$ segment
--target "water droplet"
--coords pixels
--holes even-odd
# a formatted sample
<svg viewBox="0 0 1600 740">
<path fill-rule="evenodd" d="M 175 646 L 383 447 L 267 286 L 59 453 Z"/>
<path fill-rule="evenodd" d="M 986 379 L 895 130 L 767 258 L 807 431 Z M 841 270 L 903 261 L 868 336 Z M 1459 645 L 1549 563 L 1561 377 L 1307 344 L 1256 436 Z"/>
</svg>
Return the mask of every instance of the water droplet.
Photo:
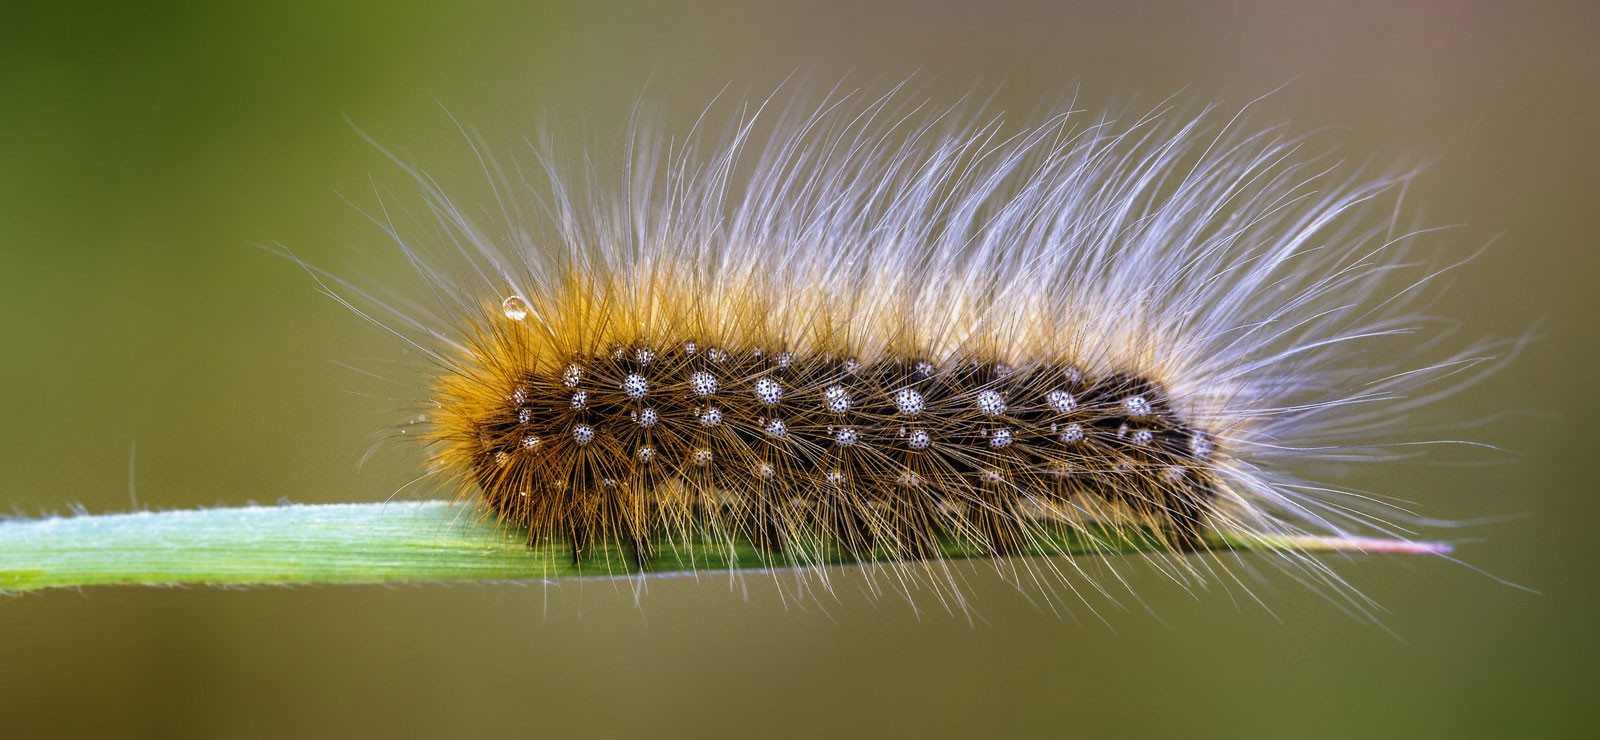
<svg viewBox="0 0 1600 740">
<path fill-rule="evenodd" d="M 502 311 L 506 318 L 515 321 L 522 321 L 527 317 L 530 311 L 529 305 L 525 299 L 520 296 L 513 295 L 505 299 L 502 304 Z"/>
</svg>

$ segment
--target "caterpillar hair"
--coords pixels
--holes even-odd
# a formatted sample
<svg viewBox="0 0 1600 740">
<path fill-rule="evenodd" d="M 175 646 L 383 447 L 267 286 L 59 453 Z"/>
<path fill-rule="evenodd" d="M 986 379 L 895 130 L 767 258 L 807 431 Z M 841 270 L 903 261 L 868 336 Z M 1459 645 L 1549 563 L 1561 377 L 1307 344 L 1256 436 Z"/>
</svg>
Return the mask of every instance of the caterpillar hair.
<svg viewBox="0 0 1600 740">
<path fill-rule="evenodd" d="M 616 142 L 579 155 L 545 137 L 530 146 L 531 173 L 491 156 L 469 135 L 488 188 L 482 201 L 463 202 L 415 165 L 395 159 L 419 184 L 424 214 L 383 203 L 374 218 L 399 245 L 427 290 L 396 298 L 343 283 L 337 292 L 424 352 L 433 379 L 420 423 L 436 476 L 533 544 L 568 547 L 574 561 L 600 559 L 617 572 L 639 572 L 659 550 L 708 541 L 737 557 L 818 574 L 831 561 L 887 561 L 897 578 L 954 590 L 949 553 L 987 557 L 1043 588 L 1104 589 L 1082 560 L 1054 557 L 1067 541 L 1154 538 L 1153 564 L 1186 583 L 1241 579 L 1242 558 L 1206 547 L 1212 533 L 1247 539 L 1296 536 L 1408 538 L 1408 513 L 1381 496 L 1306 471 L 1395 459 L 1436 443 L 1415 413 L 1489 373 L 1511 355 L 1512 341 L 1461 342 L 1425 305 L 1450 267 L 1397 222 L 1406 174 L 1384 175 L 1348 165 L 1279 126 L 1252 128 L 1243 114 L 1179 114 L 1169 102 L 1137 118 L 1094 117 L 1071 108 L 1026 126 L 915 100 L 900 88 L 878 97 L 836 92 L 808 104 L 771 97 L 736 107 L 730 126 L 710 124 L 716 104 L 688 131 L 672 136 L 637 112 Z M 1269 555 L 1295 577 L 1362 610 L 1363 599 L 1324 562 L 1290 548 Z"/>
</svg>

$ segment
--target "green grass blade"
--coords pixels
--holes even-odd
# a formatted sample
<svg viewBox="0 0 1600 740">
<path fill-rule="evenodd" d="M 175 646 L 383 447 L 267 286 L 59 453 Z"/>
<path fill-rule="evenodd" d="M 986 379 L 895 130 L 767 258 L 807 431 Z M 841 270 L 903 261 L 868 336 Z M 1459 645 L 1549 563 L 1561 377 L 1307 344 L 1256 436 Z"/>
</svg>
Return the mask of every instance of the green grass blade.
<svg viewBox="0 0 1600 740">
<path fill-rule="evenodd" d="M 590 548 L 578 565 L 565 544 L 530 548 L 519 533 L 509 532 L 468 506 L 438 501 L 369 504 L 291 505 L 80 516 L 0 522 L 0 591 L 112 585 L 232 585 L 412 582 L 438 580 L 516 580 L 621 575 L 635 571 L 617 547 Z M 1212 534 L 1206 544 L 1215 549 L 1253 549 L 1328 552 L 1442 553 L 1450 549 L 1442 544 L 1345 538 L 1289 537 L 1240 538 Z M 660 549 L 648 565 L 653 573 L 749 569 L 773 566 L 745 542 L 700 542 Z M 1157 539 L 1106 534 L 1094 536 L 1081 534 L 1042 544 L 1038 554 L 1099 554 L 1160 549 Z M 848 563 L 836 552 L 786 556 L 790 564 Z M 949 542 L 944 553 L 953 558 L 979 555 L 971 548 Z"/>
</svg>

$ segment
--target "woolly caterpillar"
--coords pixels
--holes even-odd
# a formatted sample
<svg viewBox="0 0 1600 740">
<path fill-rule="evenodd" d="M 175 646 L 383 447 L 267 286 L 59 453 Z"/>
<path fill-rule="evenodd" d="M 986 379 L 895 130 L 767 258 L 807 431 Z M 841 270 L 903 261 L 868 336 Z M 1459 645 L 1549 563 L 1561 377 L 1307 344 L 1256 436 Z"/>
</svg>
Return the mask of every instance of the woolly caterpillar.
<svg viewBox="0 0 1600 740">
<path fill-rule="evenodd" d="M 575 562 L 600 559 L 619 572 L 646 569 L 654 553 L 704 541 L 773 566 L 890 560 L 899 576 L 949 582 L 938 564 L 951 551 L 1000 559 L 1058 553 L 1065 538 L 1155 537 L 1173 574 L 1238 578 L 1220 557 L 1190 558 L 1211 531 L 1247 536 L 1401 534 L 1385 520 L 1405 516 L 1361 493 L 1295 477 L 1311 461 L 1372 461 L 1394 456 L 1411 414 L 1496 367 L 1505 345 L 1485 342 L 1450 354 L 1446 335 L 1413 308 L 1442 270 L 1417 253 L 1415 233 L 1395 232 L 1393 195 L 1405 178 L 1352 174 L 1275 127 L 1257 131 L 1209 111 L 1181 120 L 1165 109 L 1125 122 L 1068 111 L 1020 128 L 902 101 L 898 91 L 873 100 L 838 95 L 813 106 L 747 106 L 720 138 L 697 128 L 679 140 L 636 122 L 614 151 L 568 167 L 549 142 L 537 148 L 538 177 L 479 156 L 494 199 L 463 205 L 415 167 L 434 233 L 413 238 L 388 211 L 378 219 L 415 266 L 437 305 L 400 307 L 346 285 L 348 291 L 387 310 L 434 367 L 425 427 L 436 473 L 536 544 L 564 543 Z M 1292 550 L 1276 556 L 1303 580 L 1360 601 L 1327 565 Z"/>
</svg>

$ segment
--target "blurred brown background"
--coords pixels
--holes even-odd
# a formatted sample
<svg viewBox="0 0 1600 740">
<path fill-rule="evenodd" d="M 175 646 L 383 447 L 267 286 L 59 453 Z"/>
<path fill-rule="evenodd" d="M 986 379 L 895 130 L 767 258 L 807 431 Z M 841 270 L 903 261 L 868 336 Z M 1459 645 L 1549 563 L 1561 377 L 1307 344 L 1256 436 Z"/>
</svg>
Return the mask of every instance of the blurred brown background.
<svg viewBox="0 0 1600 740">
<path fill-rule="evenodd" d="M 1353 159 L 1430 164 L 1409 193 L 1431 224 L 1462 224 L 1445 242 L 1463 254 L 1493 240 L 1493 249 L 1459 274 L 1438 310 L 1488 334 L 1513 335 L 1543 320 L 1539 341 L 1509 370 L 1448 403 L 1454 419 L 1515 411 L 1474 436 L 1512 450 L 1514 464 L 1393 466 L 1380 483 L 1438 517 L 1525 516 L 1449 533 L 1470 563 L 1544 592 L 1534 597 L 1443 561 L 1358 561 L 1342 566 L 1354 583 L 1390 609 L 1385 630 L 1355 621 L 1283 577 L 1262 592 L 1279 619 L 1218 589 L 1192 597 L 1149 571 L 1129 571 L 1151 611 L 1108 612 L 1109 629 L 1079 606 L 1076 621 L 1035 606 L 993 576 L 972 579 L 978 622 L 861 595 L 862 578 L 841 575 L 837 601 L 786 604 L 769 581 L 749 579 L 747 596 L 718 577 L 653 581 L 640 605 L 624 585 L 61 592 L 0 599 L 0 735 L 185 737 L 446 736 L 823 737 L 842 736 L 1563 737 L 1595 727 L 1597 494 L 1588 420 L 1595 418 L 1595 336 L 1600 14 L 1592 3 L 817 3 L 764 1 L 473 5 L 376 2 L 330 9 L 311 4 L 6 4 L 0 11 L 0 381 L 0 509 L 31 515 L 80 503 L 92 512 L 128 509 L 131 446 L 140 507 L 384 499 L 420 470 L 417 450 L 389 446 L 360 468 L 359 457 L 418 389 L 377 381 L 336 364 L 382 369 L 403 357 L 398 344 L 319 295 L 298 269 L 249 245 L 279 241 L 314 263 L 376 281 L 404 269 L 382 235 L 339 196 L 370 204 L 369 176 L 402 190 L 405 180 L 344 123 L 345 115 L 383 142 L 434 163 L 463 151 L 441 105 L 509 148 L 543 116 L 570 130 L 613 126 L 643 86 L 690 113 L 721 88 L 765 92 L 795 69 L 873 86 L 915 74 L 931 93 L 1000 89 L 994 106 L 1021 118 L 1079 88 L 1083 105 L 1121 98 L 1152 102 L 1181 89 L 1234 107 L 1294 79 L 1262 108 L 1262 120 L 1335 127 Z"/>
</svg>

